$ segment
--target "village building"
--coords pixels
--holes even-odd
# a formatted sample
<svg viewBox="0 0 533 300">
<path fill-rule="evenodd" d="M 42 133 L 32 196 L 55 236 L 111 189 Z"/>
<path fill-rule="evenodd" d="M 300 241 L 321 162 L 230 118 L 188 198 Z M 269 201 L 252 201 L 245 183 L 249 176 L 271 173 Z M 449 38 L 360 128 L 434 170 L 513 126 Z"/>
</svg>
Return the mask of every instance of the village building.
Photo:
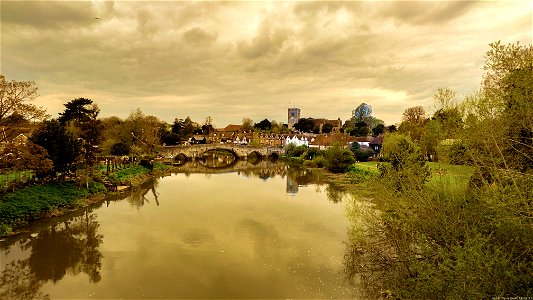
<svg viewBox="0 0 533 300">
<path fill-rule="evenodd" d="M 336 120 L 329 120 L 324 118 L 321 118 L 317 119 L 312 119 L 312 121 L 314 125 L 314 127 L 319 129 L 319 132 L 323 132 L 323 126 L 326 124 L 330 124 L 332 127 L 332 131 L 330 132 L 339 132 L 342 127 L 342 122 L 340 118 L 339 118 Z"/>
<path fill-rule="evenodd" d="M 205 136 L 201 135 L 195 135 L 190 138 L 189 137 L 189 142 L 191 145 L 194 144 L 206 144 L 207 142 L 207 138 Z"/>
</svg>

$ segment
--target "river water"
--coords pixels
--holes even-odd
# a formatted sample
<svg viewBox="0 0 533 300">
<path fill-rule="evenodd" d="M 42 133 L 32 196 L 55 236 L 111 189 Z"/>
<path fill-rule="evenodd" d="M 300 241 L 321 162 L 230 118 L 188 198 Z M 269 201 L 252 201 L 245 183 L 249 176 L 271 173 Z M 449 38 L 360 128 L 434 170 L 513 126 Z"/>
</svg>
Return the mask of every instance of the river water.
<svg viewBox="0 0 533 300">
<path fill-rule="evenodd" d="M 75 299 L 160 298 L 349 298 L 358 296 L 357 290 L 345 281 L 343 258 L 349 225 L 346 216 L 346 203 L 342 193 L 323 183 L 319 175 L 306 170 L 293 170 L 284 165 L 267 163 L 247 170 L 245 166 L 233 167 L 235 172 L 190 173 L 195 168 L 151 181 L 136 189 L 122 199 L 110 199 L 87 209 L 57 218 L 42 221 L 28 228 L 27 232 L 0 242 L 0 299 L 28 299 L 64 298 Z"/>
</svg>

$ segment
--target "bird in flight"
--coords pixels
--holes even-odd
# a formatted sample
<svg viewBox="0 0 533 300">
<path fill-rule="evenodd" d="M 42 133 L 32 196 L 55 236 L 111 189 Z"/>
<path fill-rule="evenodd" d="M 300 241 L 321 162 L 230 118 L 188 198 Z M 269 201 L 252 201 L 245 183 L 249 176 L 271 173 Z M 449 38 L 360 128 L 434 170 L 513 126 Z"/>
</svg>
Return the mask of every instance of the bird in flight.
<svg viewBox="0 0 533 300">
<path fill-rule="evenodd" d="M 98 17 L 93 18 L 96 20 L 102 20 Z"/>
</svg>

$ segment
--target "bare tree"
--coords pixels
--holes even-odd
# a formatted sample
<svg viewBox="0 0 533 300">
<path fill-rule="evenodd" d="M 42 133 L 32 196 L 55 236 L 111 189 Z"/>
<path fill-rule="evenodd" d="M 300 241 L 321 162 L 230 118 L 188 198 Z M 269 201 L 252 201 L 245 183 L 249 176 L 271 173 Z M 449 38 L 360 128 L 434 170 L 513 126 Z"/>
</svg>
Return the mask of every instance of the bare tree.
<svg viewBox="0 0 533 300">
<path fill-rule="evenodd" d="M 48 116 L 44 108 L 38 107 L 31 103 L 38 96 L 36 83 L 32 81 L 7 81 L 3 75 L 0 75 L 0 124 L 3 126 L 7 118 L 13 115 L 19 115 L 23 117 L 27 120 L 45 120 Z"/>
<path fill-rule="evenodd" d="M 415 106 L 413 107 L 407 108 L 403 113 L 403 120 L 408 122 L 413 125 L 421 125 L 424 123 L 426 114 L 424 108 L 421 106 Z"/>
</svg>

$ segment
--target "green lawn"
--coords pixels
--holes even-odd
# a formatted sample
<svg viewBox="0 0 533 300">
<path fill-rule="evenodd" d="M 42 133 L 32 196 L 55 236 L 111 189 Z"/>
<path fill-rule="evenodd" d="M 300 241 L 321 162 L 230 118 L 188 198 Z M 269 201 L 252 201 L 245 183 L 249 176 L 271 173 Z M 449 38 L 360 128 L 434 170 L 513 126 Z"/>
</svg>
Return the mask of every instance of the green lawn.
<svg viewBox="0 0 533 300">
<path fill-rule="evenodd" d="M 467 188 L 469 180 L 473 173 L 475 169 L 471 166 L 461 165 L 453 165 L 441 163 L 427 162 L 432 172 L 432 176 L 429 182 L 427 183 L 428 187 L 436 189 L 448 189 L 452 190 L 463 191 Z"/>
<path fill-rule="evenodd" d="M 8 183 L 14 181 L 19 180 L 23 178 L 30 179 L 32 175 L 32 171 L 12 171 L 4 174 L 0 174 L 0 186 L 3 186 Z"/>
<path fill-rule="evenodd" d="M 455 165 L 440 163 L 428 162 L 432 175 L 430 180 L 427 184 L 427 186 L 433 189 L 448 189 L 465 191 L 470 178 L 473 173 L 473 167 L 464 165 Z M 371 161 L 373 162 L 358 162 L 353 164 L 358 168 L 378 173 L 377 166 L 379 162 Z"/>
<path fill-rule="evenodd" d="M 354 164 L 357 168 L 360 168 L 368 171 L 377 173 L 379 172 L 377 168 L 377 166 L 378 162 L 372 161 L 370 162 L 358 162 Z"/>
</svg>

